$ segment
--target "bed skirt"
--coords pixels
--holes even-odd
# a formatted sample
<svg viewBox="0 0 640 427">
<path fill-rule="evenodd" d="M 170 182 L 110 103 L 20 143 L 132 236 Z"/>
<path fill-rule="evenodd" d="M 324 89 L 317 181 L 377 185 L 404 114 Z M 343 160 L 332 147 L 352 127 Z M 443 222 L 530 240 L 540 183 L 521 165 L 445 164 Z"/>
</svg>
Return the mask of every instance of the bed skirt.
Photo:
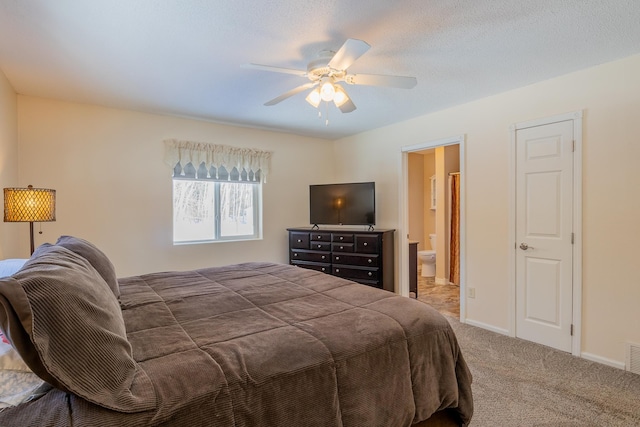
<svg viewBox="0 0 640 427">
<path fill-rule="evenodd" d="M 446 409 L 445 410 L 439 411 L 435 413 L 428 419 L 413 425 L 410 427 L 459 427 L 462 425 L 454 411 Z"/>
</svg>

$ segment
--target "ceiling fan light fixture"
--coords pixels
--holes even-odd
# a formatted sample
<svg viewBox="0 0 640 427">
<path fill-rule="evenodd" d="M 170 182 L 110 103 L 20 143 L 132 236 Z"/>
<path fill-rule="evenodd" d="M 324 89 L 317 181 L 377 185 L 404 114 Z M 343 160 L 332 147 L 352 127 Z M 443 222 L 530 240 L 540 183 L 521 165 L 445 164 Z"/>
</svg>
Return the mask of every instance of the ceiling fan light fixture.
<svg viewBox="0 0 640 427">
<path fill-rule="evenodd" d="M 350 100 L 350 99 L 345 90 L 339 85 L 335 85 L 335 95 L 333 99 L 334 103 L 336 107 L 340 107 Z"/>
<path fill-rule="evenodd" d="M 309 104 L 316 108 L 319 106 L 321 99 L 320 91 L 319 88 L 316 88 L 310 92 L 305 99 Z"/>
<path fill-rule="evenodd" d="M 336 92 L 336 89 L 333 84 L 329 81 L 325 81 L 321 84 L 320 91 L 320 95 L 322 100 L 328 102 L 333 100 Z"/>
</svg>

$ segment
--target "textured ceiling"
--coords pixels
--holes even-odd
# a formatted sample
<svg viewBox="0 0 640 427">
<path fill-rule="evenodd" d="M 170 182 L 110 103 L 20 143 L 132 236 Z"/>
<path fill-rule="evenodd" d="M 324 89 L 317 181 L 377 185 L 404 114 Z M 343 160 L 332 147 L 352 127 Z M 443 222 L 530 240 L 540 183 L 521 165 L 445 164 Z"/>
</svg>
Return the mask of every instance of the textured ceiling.
<svg viewBox="0 0 640 427">
<path fill-rule="evenodd" d="M 204 119 L 219 122 L 333 139 L 372 129 L 605 62 L 640 53 L 640 0 L 413 0 L 393 1 L 287 0 L 283 1 L 195 0 L 0 0 L 0 67 L 17 92 L 21 94 Z M 367 86 L 345 86 L 358 109 L 345 115 L 332 105 L 328 109 L 329 126 L 305 100 L 306 91 L 268 108 L 263 103 L 307 81 L 304 77 L 243 68 L 243 64 L 252 63 L 303 69 L 323 49 L 337 50 L 348 37 L 366 41 L 373 47 L 350 67 L 349 72 L 416 76 L 419 85 L 410 90 Z"/>
</svg>

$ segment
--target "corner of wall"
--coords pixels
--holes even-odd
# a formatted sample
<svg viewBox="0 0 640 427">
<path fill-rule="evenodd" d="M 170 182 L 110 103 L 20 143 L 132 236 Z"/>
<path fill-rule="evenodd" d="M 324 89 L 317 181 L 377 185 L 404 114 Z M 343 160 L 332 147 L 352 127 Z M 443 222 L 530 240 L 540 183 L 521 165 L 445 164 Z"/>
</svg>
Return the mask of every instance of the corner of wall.
<svg viewBox="0 0 640 427">
<path fill-rule="evenodd" d="M 17 95 L 9 81 L 0 69 L 0 184 L 2 188 L 10 186 L 17 185 L 18 179 L 17 157 L 18 155 L 18 134 L 17 111 Z M 11 224 L 0 222 L 0 259 L 16 256 L 18 228 Z"/>
</svg>

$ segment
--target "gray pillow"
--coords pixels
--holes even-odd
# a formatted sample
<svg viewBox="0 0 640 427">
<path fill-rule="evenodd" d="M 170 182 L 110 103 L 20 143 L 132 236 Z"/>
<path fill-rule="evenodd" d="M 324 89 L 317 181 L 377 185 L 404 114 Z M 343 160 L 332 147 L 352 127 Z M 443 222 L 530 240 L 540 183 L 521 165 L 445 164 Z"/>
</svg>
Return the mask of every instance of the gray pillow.
<svg viewBox="0 0 640 427">
<path fill-rule="evenodd" d="M 23 268 L 11 277 L 0 279 L 0 326 L 27 365 L 42 379 L 61 390 L 71 392 L 100 406 L 122 412 L 138 412 L 156 408 L 156 398 L 153 386 L 147 375 L 133 359 L 118 301 L 96 269 L 83 257 L 63 247 L 44 244 L 39 247 Z"/>
<path fill-rule="evenodd" d="M 93 244 L 83 239 L 71 236 L 61 236 L 55 244 L 66 248 L 85 258 L 98 272 L 109 286 L 116 297 L 120 296 L 119 286 L 116 275 L 114 266 L 105 254 Z"/>
</svg>

